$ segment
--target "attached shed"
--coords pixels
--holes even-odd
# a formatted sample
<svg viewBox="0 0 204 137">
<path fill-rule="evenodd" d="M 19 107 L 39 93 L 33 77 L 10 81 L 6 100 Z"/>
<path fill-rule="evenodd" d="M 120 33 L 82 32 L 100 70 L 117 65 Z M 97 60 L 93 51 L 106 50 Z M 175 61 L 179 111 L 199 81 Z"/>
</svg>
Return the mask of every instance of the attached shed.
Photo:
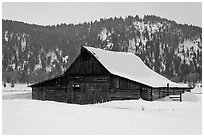
<svg viewBox="0 0 204 137">
<path fill-rule="evenodd" d="M 31 85 L 30 87 L 32 87 L 32 99 L 41 100 L 46 100 L 62 102 L 66 102 L 67 98 L 66 93 L 67 92 L 66 87 L 66 78 L 62 75 L 48 80 L 43 81 L 39 83 Z"/>
<path fill-rule="evenodd" d="M 58 101 L 70 103 L 83 104 L 88 104 L 105 102 L 113 100 L 118 100 L 137 99 L 141 98 L 145 100 L 153 101 L 171 94 L 180 94 L 187 90 L 191 90 L 188 86 L 175 83 L 160 75 L 149 68 L 145 65 L 139 57 L 135 55 L 130 53 L 118 52 L 109 51 L 91 47 L 82 46 L 80 54 L 78 56 L 63 75 L 29 86 L 32 87 L 32 95 L 33 99 Z"/>
</svg>

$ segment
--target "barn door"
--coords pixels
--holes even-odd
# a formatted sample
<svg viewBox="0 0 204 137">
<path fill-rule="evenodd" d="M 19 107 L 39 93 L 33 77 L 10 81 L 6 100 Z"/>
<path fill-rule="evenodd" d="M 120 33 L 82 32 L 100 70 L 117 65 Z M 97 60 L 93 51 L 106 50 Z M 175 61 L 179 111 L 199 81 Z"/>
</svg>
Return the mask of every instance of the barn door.
<svg viewBox="0 0 204 137">
<path fill-rule="evenodd" d="M 79 104 L 81 104 L 81 98 L 82 100 L 81 94 L 80 87 L 73 87 L 73 97 L 74 103 Z"/>
<path fill-rule="evenodd" d="M 82 104 L 83 103 L 82 100 L 83 102 L 82 97 L 82 93 L 80 85 L 82 84 L 75 84 L 71 83 L 73 84 L 68 84 L 67 89 L 67 103 Z"/>
</svg>

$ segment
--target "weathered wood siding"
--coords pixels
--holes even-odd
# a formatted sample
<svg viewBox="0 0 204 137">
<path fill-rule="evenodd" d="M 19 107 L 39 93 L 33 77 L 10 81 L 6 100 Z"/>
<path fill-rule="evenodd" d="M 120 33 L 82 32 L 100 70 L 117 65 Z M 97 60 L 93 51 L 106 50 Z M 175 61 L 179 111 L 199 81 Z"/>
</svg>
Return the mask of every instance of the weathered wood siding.
<svg viewBox="0 0 204 137">
<path fill-rule="evenodd" d="M 152 98 L 151 97 L 152 92 L 151 94 L 151 88 L 143 86 L 142 86 L 139 91 L 140 91 L 140 98 L 144 99 L 145 100 L 151 101 Z"/>
<path fill-rule="evenodd" d="M 82 49 L 81 53 L 71 65 L 69 69 L 67 70 L 65 74 L 70 75 L 68 76 L 75 75 L 93 75 L 91 76 L 98 75 L 107 75 L 108 73 L 108 71 L 104 68 L 106 67 L 103 67 L 97 59 L 87 51 L 84 49 Z"/>
<path fill-rule="evenodd" d="M 67 85 L 67 103 L 84 104 L 90 104 L 102 102 L 105 102 L 109 100 L 109 73 L 103 65 L 91 54 L 85 49 L 82 48 L 80 54 L 75 60 L 70 67 L 65 73 L 68 82 Z"/>
<path fill-rule="evenodd" d="M 66 89 L 66 87 L 34 87 L 32 90 L 32 99 L 41 100 L 47 100 L 54 101 L 63 102 L 67 102 Z"/>
<path fill-rule="evenodd" d="M 39 100 L 43 100 L 43 87 L 33 87 L 32 90 L 32 99 Z"/>
<path fill-rule="evenodd" d="M 165 97 L 171 95 L 179 95 L 185 92 L 186 89 L 174 88 L 169 88 L 169 90 L 166 86 L 166 88 L 155 88 L 154 87 L 152 96 L 153 100 L 157 100 Z"/>
<path fill-rule="evenodd" d="M 113 75 L 110 75 L 110 86 L 111 84 L 110 88 L 115 89 L 139 89 L 139 88 L 141 84 L 127 79 L 125 78 Z"/>
<path fill-rule="evenodd" d="M 67 89 L 67 91 L 68 103 L 85 104 L 91 104 L 96 103 L 105 102 L 109 100 L 109 88 L 108 77 L 106 76 L 80 76 L 76 77 L 69 77 L 69 83 Z"/>
<path fill-rule="evenodd" d="M 66 86 L 67 84 L 66 85 L 67 81 L 65 76 L 62 76 L 60 77 L 53 78 L 49 80 L 46 80 L 36 85 L 32 86 L 33 87 L 53 87 Z"/>
<path fill-rule="evenodd" d="M 62 99 L 66 95 L 65 93 L 66 89 L 65 91 L 66 85 L 66 77 L 58 77 L 60 78 L 56 78 L 46 81 L 45 81 L 36 86 L 32 87 L 32 99 L 41 100 L 49 100 L 62 102 L 66 102 L 66 99 Z"/>
<path fill-rule="evenodd" d="M 117 100 L 134 99 L 139 99 L 139 94 L 140 84 L 135 82 L 118 76 L 112 75 L 110 75 L 110 96 L 109 96 L 111 100 Z"/>
<path fill-rule="evenodd" d="M 77 87 L 71 84 L 68 85 L 67 95 L 68 99 L 68 103 L 83 104 L 90 104 L 106 102 L 108 101 L 109 94 L 108 96 L 109 88 L 107 87 L 109 87 L 108 83 L 80 83 L 75 85 L 77 85 Z"/>
<path fill-rule="evenodd" d="M 60 102 L 67 102 L 67 98 L 66 93 L 67 92 L 66 87 L 45 87 L 43 93 L 44 91 L 44 96 L 43 100 L 55 101 Z"/>
</svg>

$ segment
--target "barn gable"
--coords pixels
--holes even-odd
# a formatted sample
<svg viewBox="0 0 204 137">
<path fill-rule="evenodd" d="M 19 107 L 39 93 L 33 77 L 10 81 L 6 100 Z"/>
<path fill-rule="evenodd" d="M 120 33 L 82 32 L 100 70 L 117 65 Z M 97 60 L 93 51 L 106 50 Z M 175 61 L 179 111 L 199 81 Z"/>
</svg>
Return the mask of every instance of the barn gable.
<svg viewBox="0 0 204 137">
<path fill-rule="evenodd" d="M 96 56 L 94 56 L 86 49 L 82 47 L 81 50 L 80 54 L 79 55 L 70 66 L 66 72 L 65 71 L 65 75 L 73 76 L 74 75 L 107 75 L 109 73 L 107 69 L 94 57 Z"/>
</svg>

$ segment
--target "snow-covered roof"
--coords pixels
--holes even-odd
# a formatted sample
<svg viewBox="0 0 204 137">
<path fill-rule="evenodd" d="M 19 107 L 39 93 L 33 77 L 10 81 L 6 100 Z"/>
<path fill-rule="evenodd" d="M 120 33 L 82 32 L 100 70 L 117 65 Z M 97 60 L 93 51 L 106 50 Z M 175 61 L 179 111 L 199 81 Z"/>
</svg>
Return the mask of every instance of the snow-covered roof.
<svg viewBox="0 0 204 137">
<path fill-rule="evenodd" d="M 141 59 L 137 56 L 131 53 L 119 52 L 110 51 L 104 50 L 97 48 L 82 46 L 86 49 L 94 56 L 95 56 L 98 61 L 112 74 L 120 76 L 137 82 L 156 88 L 161 87 L 167 87 L 167 83 L 169 83 L 169 87 L 188 88 L 188 86 L 180 84 L 173 82 L 157 73 L 145 65 Z"/>
</svg>

